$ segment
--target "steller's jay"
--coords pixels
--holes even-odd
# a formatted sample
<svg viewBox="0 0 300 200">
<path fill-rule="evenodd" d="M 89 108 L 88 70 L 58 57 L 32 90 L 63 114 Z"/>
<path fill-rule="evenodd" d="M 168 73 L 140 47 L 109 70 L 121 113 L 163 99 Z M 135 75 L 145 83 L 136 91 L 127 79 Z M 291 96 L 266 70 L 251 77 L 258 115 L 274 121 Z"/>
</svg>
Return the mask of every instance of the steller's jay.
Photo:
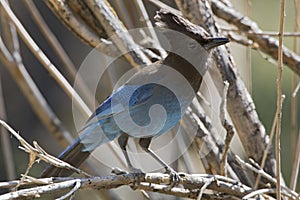
<svg viewBox="0 0 300 200">
<path fill-rule="evenodd" d="M 107 143 L 117 138 L 120 146 L 123 151 L 127 164 L 130 170 L 135 172 L 139 170 L 133 167 L 129 159 L 126 149 L 127 142 L 129 137 L 138 138 L 140 147 L 148 153 L 156 160 L 163 165 L 168 173 L 175 173 L 175 171 L 162 160 L 149 148 L 151 139 L 165 133 L 176 125 L 182 116 L 194 97 L 195 93 L 199 90 L 203 75 L 206 70 L 206 63 L 210 56 L 210 53 L 213 48 L 229 42 L 228 38 L 216 37 L 209 37 L 203 28 L 195 25 L 181 17 L 164 10 L 158 12 L 155 18 L 159 27 L 168 29 L 162 30 L 170 45 L 170 49 L 166 58 L 141 69 L 132 76 L 125 84 L 115 91 L 99 106 L 86 123 L 78 139 L 59 155 L 60 159 L 65 161 L 76 167 L 82 164 L 88 157 L 92 151 L 100 145 Z M 71 174 L 71 171 L 50 166 L 42 173 L 41 177 L 62 176 L 67 176 Z"/>
</svg>

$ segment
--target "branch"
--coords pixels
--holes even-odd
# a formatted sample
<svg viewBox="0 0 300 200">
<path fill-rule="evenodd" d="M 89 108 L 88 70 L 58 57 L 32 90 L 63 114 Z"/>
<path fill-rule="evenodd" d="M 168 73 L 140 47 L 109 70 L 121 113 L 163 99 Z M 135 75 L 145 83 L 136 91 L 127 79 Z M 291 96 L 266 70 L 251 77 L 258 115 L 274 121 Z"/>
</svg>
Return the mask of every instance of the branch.
<svg viewBox="0 0 300 200">
<path fill-rule="evenodd" d="M 31 145 L 25 140 L 15 131 L 6 123 L 4 121 L 0 120 L 0 125 L 1 125 L 5 128 L 20 142 L 21 146 L 19 148 L 30 154 L 30 162 L 29 162 L 27 170 L 25 174 L 26 175 L 33 164 L 36 160 L 36 158 L 37 158 L 53 165 L 60 168 L 64 168 L 70 170 L 79 174 L 82 174 L 86 176 L 90 177 L 90 175 L 83 171 L 74 167 L 67 163 L 51 155 L 46 152 L 38 145 L 36 141 L 33 142 L 34 146 L 34 147 Z"/>
<path fill-rule="evenodd" d="M 135 42 L 123 24 L 118 18 L 115 12 L 108 2 L 109 1 L 103 0 L 102 1 L 96 0 L 87 0 L 86 2 L 91 11 L 99 22 L 101 23 L 108 36 L 112 39 L 115 44 L 119 49 L 132 66 L 138 67 L 140 65 L 148 65 L 152 62 L 148 59 Z"/>
<path fill-rule="evenodd" d="M 227 154 L 230 148 L 230 144 L 235 132 L 233 124 L 227 119 L 226 114 L 227 95 L 229 84 L 226 80 L 224 83 L 224 88 L 222 100 L 220 106 L 220 116 L 221 122 L 226 131 L 225 145 L 223 150 L 221 162 L 221 175 L 223 175 L 227 176 L 226 168 L 227 162 Z"/>
<path fill-rule="evenodd" d="M 228 195 L 241 198 L 253 191 L 248 187 L 234 180 L 222 176 L 205 174 L 188 174 L 180 173 L 181 179 L 179 185 L 173 188 L 169 186 L 171 180 L 169 175 L 160 173 L 148 173 L 144 174 L 138 173 L 127 173 L 129 174 L 115 175 L 109 175 L 101 177 L 83 178 L 71 178 L 73 177 L 62 178 L 58 177 L 41 179 L 27 178 L 22 182 L 22 186 L 29 186 L 42 184 L 45 186 L 38 186 L 27 189 L 23 189 L 14 192 L 10 192 L 6 194 L 0 195 L 0 199 L 11 199 L 23 197 L 34 197 L 46 194 L 54 193 L 66 189 L 73 188 L 73 192 L 74 192 L 80 189 L 111 189 L 126 185 L 129 186 L 135 186 L 138 190 L 142 190 L 162 193 L 176 196 L 196 199 L 202 187 L 205 185 L 207 189 L 213 190 L 219 194 L 210 195 L 203 192 L 203 196 L 204 200 L 206 196 L 216 197 L 220 195 Z M 20 181 L 12 181 L 10 182 L 4 182 L 0 183 L 0 188 L 10 188 L 20 184 Z M 137 179 L 141 182 L 139 184 L 135 183 Z"/>
<path fill-rule="evenodd" d="M 17 84 L 29 102 L 33 110 L 42 122 L 53 135 L 57 138 L 61 145 L 65 147 L 73 140 L 70 134 L 62 125 L 60 121 L 55 114 L 44 97 L 43 96 L 35 83 L 32 79 L 25 67 L 22 60 L 19 47 L 19 43 L 17 35 L 15 28 L 6 18 L 2 18 L 2 25 L 5 31 L 4 39 L 6 40 L 6 44 L 8 44 L 8 49 L 0 36 L 0 59 L 4 64 L 4 65 L 14 79 Z M 4 11 L 0 14 L 4 15 Z"/>
<path fill-rule="evenodd" d="M 54 50 L 54 51 L 58 57 L 59 57 L 67 71 L 68 71 L 68 75 L 72 78 L 70 82 L 74 82 L 76 78 L 76 83 L 78 87 L 82 93 L 86 97 L 87 105 L 92 106 L 95 101 L 91 92 L 84 81 L 83 81 L 81 75 L 77 74 L 77 70 L 73 63 L 59 42 L 56 37 L 48 26 L 46 22 L 41 15 L 38 9 L 35 5 L 33 1 L 29 0 L 25 0 L 24 3 L 27 8 L 32 16 L 33 19 L 47 40 Z"/>
<path fill-rule="evenodd" d="M 267 173 L 257 165 L 255 166 L 257 167 L 253 167 L 251 164 L 247 163 L 237 156 L 236 155 L 236 160 L 244 167 L 256 173 L 265 178 L 269 181 L 275 185 L 277 182 L 276 178 L 272 177 L 271 175 Z M 293 199 L 300 199 L 300 196 L 299 198 L 298 193 L 292 190 L 287 187 L 282 183 L 281 184 L 281 190 L 287 191 L 285 192 L 288 193 L 292 196 L 293 196 Z"/>
<path fill-rule="evenodd" d="M 84 22 L 74 14 L 72 10 L 65 2 L 66 1 L 49 0 L 45 0 L 46 3 L 56 16 L 60 18 L 71 31 L 87 44 L 92 47 L 99 49 L 102 52 L 108 54 L 106 55 L 115 56 L 120 55 L 119 51 L 116 47 L 112 42 L 100 37 Z"/>
<path fill-rule="evenodd" d="M 215 15 L 229 23 L 235 26 L 250 39 L 255 43 L 259 44 L 259 49 L 265 53 L 272 56 L 276 61 L 278 57 L 278 53 L 279 43 L 276 39 L 269 37 L 269 35 L 262 34 L 263 32 L 255 22 L 250 19 L 246 16 L 245 16 L 235 9 L 217 0 L 212 0 L 211 3 L 212 9 Z M 282 50 L 283 54 L 283 63 L 287 65 L 292 70 L 297 74 L 300 75 L 300 56 L 294 53 L 294 52 L 283 46 Z"/>
<path fill-rule="evenodd" d="M 44 67 L 57 82 L 70 98 L 74 100 L 75 103 L 78 107 L 81 112 L 87 117 L 91 115 L 91 112 L 85 103 L 64 77 L 59 71 L 51 62 L 31 37 L 18 19 L 14 14 L 5 0 L 0 0 L 0 4 L 9 20 L 15 25 L 16 29 L 20 36 L 27 45 L 32 52 Z"/>
</svg>

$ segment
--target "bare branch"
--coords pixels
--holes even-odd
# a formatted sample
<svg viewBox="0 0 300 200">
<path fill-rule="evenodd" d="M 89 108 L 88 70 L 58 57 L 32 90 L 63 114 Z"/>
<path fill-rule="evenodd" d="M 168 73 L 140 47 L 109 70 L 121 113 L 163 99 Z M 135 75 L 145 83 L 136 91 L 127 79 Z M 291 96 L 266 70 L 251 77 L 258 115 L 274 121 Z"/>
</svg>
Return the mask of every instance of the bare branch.
<svg viewBox="0 0 300 200">
<path fill-rule="evenodd" d="M 87 0 L 86 2 L 91 11 L 102 25 L 106 32 L 111 38 L 115 44 L 120 50 L 121 52 L 129 62 L 133 66 L 137 67 L 144 64 L 148 65 L 152 63 L 144 54 L 141 50 L 135 43 L 133 39 L 122 23 L 118 18 L 112 7 L 110 5 L 106 0 L 101 1 L 97 0 Z"/>
<path fill-rule="evenodd" d="M 278 51 L 279 45 L 278 40 L 272 38 L 267 35 L 262 35 L 263 31 L 259 28 L 257 24 L 246 16 L 245 16 L 232 7 L 225 4 L 221 1 L 216 0 L 212 0 L 211 3 L 212 9 L 215 15 L 223 19 L 227 22 L 237 27 L 241 31 L 246 34 L 247 37 L 252 40 L 259 45 L 260 50 L 267 54 L 271 56 L 277 61 L 278 55 Z M 283 63 L 290 67 L 291 71 L 292 70 L 300 76 L 300 57 L 292 51 L 287 48 L 283 46 L 282 50 L 283 52 Z"/>
<path fill-rule="evenodd" d="M 3 19 L 1 24 L 7 28 L 5 28 L 6 32 L 5 37 L 9 46 L 10 44 L 9 51 L 6 47 L 0 36 L 0 60 L 4 63 L 6 68 L 14 79 L 29 102 L 33 110 L 48 129 L 57 138 L 61 145 L 66 147 L 73 139 L 69 132 L 63 127 L 60 121 L 52 110 L 43 96 L 29 74 L 26 69 L 22 61 L 20 53 L 19 44 L 16 31 L 14 26 L 8 21 Z"/>
<path fill-rule="evenodd" d="M 88 188 L 93 189 L 110 189 L 117 188 L 124 185 L 130 186 L 136 184 L 136 180 L 140 180 L 140 184 L 136 185 L 137 189 L 142 189 L 146 191 L 153 191 L 165 194 L 168 194 L 180 197 L 192 198 L 196 199 L 198 196 L 201 189 L 204 185 L 207 185 L 207 189 L 213 190 L 221 195 L 229 195 L 241 198 L 252 191 L 250 188 L 232 179 L 216 175 L 200 174 L 180 174 L 182 179 L 180 183 L 181 187 L 171 187 L 168 185 L 171 180 L 169 175 L 158 173 L 150 173 L 144 174 L 136 173 L 130 174 L 116 175 L 109 175 L 101 177 L 83 178 L 58 178 L 36 179 L 35 181 L 43 182 L 44 186 L 39 186 L 27 189 L 22 189 L 18 191 L 0 195 L 0 199 L 13 199 L 23 197 L 25 196 L 34 197 L 44 194 L 54 193 L 65 189 L 72 188 L 72 190 L 84 189 Z M 21 185 L 31 185 L 34 183 L 33 179 L 26 179 Z M 12 186 L 19 183 L 19 181 L 14 181 L 12 182 L 0 183 L 0 185 L 8 185 Z M 203 194 L 203 199 L 207 199 L 208 194 Z"/>
<path fill-rule="evenodd" d="M 247 163 L 237 156 L 236 155 L 236 160 L 244 167 L 256 173 L 261 175 L 261 176 L 265 178 L 269 181 L 274 184 L 276 184 L 277 180 L 269 174 L 264 171 L 264 170 L 260 168 L 258 169 L 255 167 L 254 167 L 248 163 Z M 288 193 L 295 199 L 299 199 L 298 193 L 290 189 L 283 184 L 281 182 L 281 189 L 285 190 Z"/>
<path fill-rule="evenodd" d="M 75 103 L 78 107 L 81 112 L 87 117 L 91 115 L 92 114 L 88 107 L 87 106 L 81 98 L 64 77 L 51 62 L 48 58 L 38 46 L 31 37 L 23 26 L 5 1 L 6 0 L 0 0 L 0 2 L 4 12 L 16 27 L 16 29 L 24 41 L 33 53 L 38 58 L 41 63 L 45 68 L 52 76 L 64 90 L 69 96 L 69 97 L 73 99 Z"/>
<path fill-rule="evenodd" d="M 282 109 L 282 80 L 283 60 L 283 35 L 284 27 L 285 7 L 285 0 L 281 0 L 281 5 L 280 24 L 279 31 L 280 34 L 279 39 L 278 58 L 277 89 L 277 112 L 276 110 L 277 116 L 275 144 L 276 164 L 276 177 L 277 181 L 276 186 L 277 192 L 276 190 L 277 200 L 281 200 L 281 158 L 280 141 L 281 129 Z"/>
<path fill-rule="evenodd" d="M 225 145 L 222 153 L 221 166 L 221 175 L 226 176 L 227 176 L 226 168 L 227 160 L 227 154 L 229 150 L 230 146 L 230 143 L 234 135 L 234 127 L 230 121 L 226 118 L 226 109 L 227 99 L 226 101 L 229 84 L 226 80 L 224 83 L 224 90 L 223 92 L 222 101 L 220 105 L 220 116 L 221 122 L 226 131 Z"/>
<path fill-rule="evenodd" d="M 82 174 L 88 177 L 90 177 L 90 175 L 83 171 L 74 167 L 67 163 L 45 152 L 37 143 L 38 142 L 34 142 L 34 147 L 32 146 L 25 140 L 15 131 L 7 124 L 4 121 L 0 120 L 0 125 L 1 125 L 5 128 L 20 142 L 21 146 L 20 148 L 26 152 L 29 153 L 30 157 L 30 161 L 26 172 L 25 175 L 26 176 L 29 170 L 35 161 L 37 157 L 42 160 L 55 166 L 60 168 L 64 168 L 70 170 L 71 170 L 79 174 Z"/>
<path fill-rule="evenodd" d="M 269 140 L 270 140 L 265 150 L 264 151 L 263 157 L 260 165 L 260 168 L 264 168 L 265 163 L 268 155 L 269 154 L 271 153 L 271 148 L 272 142 L 274 135 L 277 122 L 277 111 L 276 114 L 275 114 L 271 129 L 270 135 L 269 136 Z M 258 186 L 260 179 L 260 174 L 258 174 L 258 175 L 255 182 L 254 188 L 255 190 Z M 282 94 L 281 100 L 281 104 L 282 104 L 285 98 L 284 94 L 283 96 Z"/>
<path fill-rule="evenodd" d="M 54 51 L 63 63 L 71 78 L 71 82 L 75 82 L 75 78 L 79 89 L 86 98 L 87 104 L 91 107 L 95 101 L 89 89 L 84 82 L 79 74 L 77 74 L 77 70 L 73 63 L 59 42 L 56 37 L 47 25 L 46 21 L 45 21 L 36 7 L 33 1 L 29 0 L 25 0 L 24 3 L 32 16 L 34 20 L 47 40 L 48 40 L 49 44 L 53 47 Z"/>
</svg>

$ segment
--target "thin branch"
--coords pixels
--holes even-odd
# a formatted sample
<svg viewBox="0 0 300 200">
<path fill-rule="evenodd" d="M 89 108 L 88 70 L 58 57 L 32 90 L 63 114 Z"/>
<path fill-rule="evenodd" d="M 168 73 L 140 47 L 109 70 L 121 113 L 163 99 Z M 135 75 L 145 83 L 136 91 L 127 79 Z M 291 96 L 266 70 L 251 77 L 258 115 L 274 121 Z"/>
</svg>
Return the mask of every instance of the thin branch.
<svg viewBox="0 0 300 200">
<path fill-rule="evenodd" d="M 197 198 L 197 200 L 201 200 L 204 192 L 207 188 L 214 180 L 214 178 L 212 178 L 208 180 L 201 188 L 199 194 Z"/>
<path fill-rule="evenodd" d="M 269 181 L 274 184 L 278 183 L 277 182 L 276 178 L 273 177 L 267 173 L 262 169 L 261 168 L 257 169 L 258 168 L 254 167 L 248 163 L 247 163 L 240 158 L 240 157 L 236 155 L 236 160 L 244 167 L 256 173 L 261 175 L 261 176 L 265 178 Z M 300 199 L 300 196 L 299 198 L 298 193 L 285 186 L 285 185 L 281 183 L 281 189 L 285 190 L 288 193 L 294 198 L 292 199 Z"/>
<path fill-rule="evenodd" d="M 278 65 L 277 86 L 277 116 L 275 145 L 276 163 L 276 177 L 277 181 L 276 185 L 277 193 L 276 191 L 277 196 L 277 200 L 281 200 L 281 161 L 280 154 L 281 156 L 280 143 L 281 128 L 282 108 L 281 100 L 282 92 L 282 79 L 283 59 L 283 54 L 282 50 L 283 46 L 283 35 L 284 27 L 285 7 L 285 0 L 281 0 L 281 5 L 280 26 L 279 31 L 280 35 L 279 38 L 278 59 Z"/>
<path fill-rule="evenodd" d="M 226 176 L 227 176 L 226 168 L 227 160 L 227 154 L 229 150 L 230 146 L 230 143 L 234 135 L 234 127 L 232 123 L 226 118 L 226 113 L 227 95 L 229 84 L 226 80 L 224 83 L 224 89 L 222 99 L 220 106 L 220 116 L 221 122 L 226 131 L 226 135 L 224 148 L 222 153 L 221 166 L 221 175 Z"/>
<path fill-rule="evenodd" d="M 239 30 L 239 29 L 228 28 L 226 27 L 223 27 L 219 28 L 223 31 L 228 32 L 235 32 L 240 34 L 253 35 L 270 36 L 279 37 L 279 32 L 263 31 L 258 33 L 251 31 L 251 30 L 247 32 Z M 283 32 L 283 36 L 286 37 L 296 37 L 300 36 L 300 32 L 295 31 L 293 32 Z"/>
<path fill-rule="evenodd" d="M 277 111 L 275 115 L 274 114 L 274 119 L 272 124 L 271 131 L 269 137 L 269 142 L 265 150 L 264 151 L 264 152 L 260 166 L 260 168 L 262 168 L 263 169 L 265 165 L 266 160 L 268 156 L 271 152 L 271 148 L 272 142 L 274 136 L 275 130 L 277 123 L 277 115 L 278 117 Z M 257 177 L 256 178 L 256 180 L 254 185 L 254 189 L 256 189 L 258 187 L 260 180 L 261 177 L 259 173 Z M 282 95 L 281 98 L 281 107 L 282 105 L 282 104 L 285 98 L 285 95 Z"/>
<path fill-rule="evenodd" d="M 67 163 L 49 154 L 42 149 L 35 141 L 33 142 L 34 146 L 31 145 L 25 140 L 14 130 L 6 123 L 4 121 L 0 120 L 0 125 L 7 129 L 20 143 L 21 145 L 21 149 L 30 154 L 30 159 L 31 159 L 28 165 L 28 167 L 24 177 L 27 175 L 28 171 L 37 158 L 53 165 L 60 168 L 63 168 L 71 170 L 79 174 L 82 174 L 88 177 L 90 177 L 90 175 L 83 171 L 74 167 Z"/>
<path fill-rule="evenodd" d="M 70 197 L 71 200 L 71 197 L 76 193 L 74 192 L 78 191 L 81 185 L 81 184 L 80 180 L 76 180 L 78 181 L 75 181 L 74 187 L 67 193 L 64 195 L 56 199 L 57 200 L 63 200 L 69 197 Z"/>
<path fill-rule="evenodd" d="M 265 189 L 261 189 L 257 190 L 254 191 L 249 194 L 248 194 L 241 199 L 244 200 L 252 199 L 256 196 L 258 196 L 257 200 L 258 199 L 262 199 L 258 197 L 262 195 L 265 196 L 267 194 L 272 194 L 276 193 L 276 189 L 266 188 Z M 287 193 L 284 191 L 282 191 L 283 195 L 287 196 L 285 197 L 293 198 L 293 196 L 292 196 L 288 193 Z M 273 199 L 275 198 L 271 198 L 271 200 L 272 199 Z M 270 199 L 270 198 L 270 197 L 267 198 Z"/>
<path fill-rule="evenodd" d="M 144 4 L 142 0 L 135 0 L 133 1 L 136 5 L 136 7 L 140 15 L 140 19 L 144 24 L 145 27 L 147 27 L 147 31 L 149 32 L 149 36 L 151 37 L 152 46 L 159 51 L 160 54 L 162 58 L 165 58 L 167 55 L 166 51 L 160 46 L 158 38 L 153 28 L 153 26 L 150 19 L 149 20 L 149 16 L 147 12 Z"/>
<path fill-rule="evenodd" d="M 75 80 L 79 90 L 81 91 L 86 98 L 87 104 L 90 106 L 94 105 L 95 100 L 89 89 L 84 82 L 81 77 L 77 72 L 76 68 L 56 37 L 47 25 L 46 21 L 45 21 L 32 0 L 25 0 L 24 3 L 26 5 L 29 12 L 45 37 L 54 50 L 56 54 L 60 59 L 64 65 L 69 74 L 71 78 L 71 82 L 74 82 Z"/>
<path fill-rule="evenodd" d="M 102 25 L 107 34 L 111 37 L 112 40 L 132 66 L 138 67 L 140 65 L 147 65 L 151 64 L 151 62 L 134 41 L 133 39 L 125 27 L 116 15 L 113 9 L 108 2 L 109 1 L 104 0 L 100 1 L 101 0 L 87 0 L 86 2 L 88 6 L 97 19 Z"/>
<path fill-rule="evenodd" d="M 295 190 L 297 185 L 297 180 L 299 177 L 298 178 L 299 173 L 300 163 L 300 132 L 299 130 L 297 145 L 296 149 L 295 154 L 293 165 L 291 177 L 291 182 L 290 186 L 292 190 Z"/>
<path fill-rule="evenodd" d="M 246 53 L 245 51 L 246 61 L 246 73 L 247 83 L 246 83 L 248 91 L 249 91 L 250 95 L 252 94 L 252 73 L 251 56 L 251 49 L 248 47 L 246 47 Z M 251 15 L 251 9 L 252 3 L 251 5 L 251 0 L 247 0 L 246 3 L 246 15 L 249 16 Z"/>
<path fill-rule="evenodd" d="M 2 21 L 2 26 L 5 26 L 7 43 L 10 45 L 10 50 L 7 49 L 0 36 L 0 59 L 4 64 L 4 65 L 16 82 L 25 96 L 28 100 L 33 110 L 43 123 L 48 129 L 57 138 L 61 145 L 66 147 L 73 139 L 69 132 L 63 127 L 60 121 L 55 114 L 41 93 L 29 74 L 26 69 L 22 62 L 21 56 L 19 50 L 19 44 L 16 31 L 14 26 L 6 20 L 7 21 Z M 10 51 L 12 52 L 10 55 Z"/>
<path fill-rule="evenodd" d="M 0 3 L 3 9 L 3 10 L 8 17 L 16 27 L 16 29 L 22 38 L 29 48 L 33 53 L 36 56 L 46 69 L 64 90 L 75 103 L 78 107 L 81 112 L 87 117 L 88 117 L 92 114 L 90 110 L 81 98 L 72 87 L 64 77 L 51 62 L 38 46 L 31 37 L 23 26 L 5 1 L 6 0 L 0 0 Z"/>
<path fill-rule="evenodd" d="M 277 40 L 266 35 L 261 35 L 263 32 L 254 21 L 240 13 L 239 11 L 232 7 L 225 4 L 221 1 L 217 0 L 211 0 L 212 9 L 215 15 L 229 23 L 235 26 L 244 33 L 254 33 L 252 34 L 246 34 L 249 39 L 253 40 L 253 42 L 258 44 L 261 51 L 271 56 L 277 61 L 278 56 L 278 52 L 279 44 Z M 283 46 L 283 62 L 292 70 L 300 76 L 300 56 L 295 53 L 287 48 Z"/>
<path fill-rule="evenodd" d="M 5 167 L 6 177 L 8 180 L 12 180 L 16 178 L 15 166 L 12 148 L 11 147 L 11 141 L 9 135 L 6 130 L 2 126 L 0 129 L 1 134 L 2 133 L 0 137 L 1 144 L 1 148 L 3 155 L 4 165 Z M 6 112 L 4 99 L 4 95 L 2 89 L 2 84 L 1 75 L 0 77 L 0 119 L 2 119 L 6 120 Z"/>
</svg>

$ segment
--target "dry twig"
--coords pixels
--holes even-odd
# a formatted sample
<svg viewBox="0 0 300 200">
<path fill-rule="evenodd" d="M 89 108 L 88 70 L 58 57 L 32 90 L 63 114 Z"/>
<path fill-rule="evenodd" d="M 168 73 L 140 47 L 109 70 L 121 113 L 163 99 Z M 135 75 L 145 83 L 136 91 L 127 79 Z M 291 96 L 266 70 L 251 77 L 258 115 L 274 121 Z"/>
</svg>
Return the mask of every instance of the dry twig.
<svg viewBox="0 0 300 200">
<path fill-rule="evenodd" d="M 277 200 L 281 200 L 281 161 L 280 154 L 281 156 L 280 145 L 281 126 L 282 110 L 282 99 L 281 101 L 282 95 L 282 78 L 283 58 L 283 51 L 282 53 L 283 45 L 283 39 L 284 25 L 285 5 L 285 0 L 282 0 L 281 3 L 280 27 L 279 30 L 279 38 L 278 59 L 278 65 L 277 86 L 277 109 L 276 113 L 277 113 L 276 134 L 275 144 L 276 164 L 276 177 L 277 181 L 276 185 L 277 193 L 276 191 L 277 196 Z"/>
<path fill-rule="evenodd" d="M 70 170 L 71 170 L 79 174 L 82 174 L 86 176 L 90 177 L 90 175 L 83 171 L 77 168 L 76 168 L 65 162 L 60 160 L 44 151 L 34 140 L 33 144 L 34 146 L 31 145 L 25 140 L 15 131 L 6 123 L 4 121 L 0 120 L 0 124 L 5 128 L 19 141 L 21 145 L 20 148 L 26 152 L 30 154 L 30 160 L 24 178 L 27 175 L 31 167 L 34 163 L 36 161 L 42 160 L 55 166 L 60 168 L 64 168 Z"/>
</svg>

